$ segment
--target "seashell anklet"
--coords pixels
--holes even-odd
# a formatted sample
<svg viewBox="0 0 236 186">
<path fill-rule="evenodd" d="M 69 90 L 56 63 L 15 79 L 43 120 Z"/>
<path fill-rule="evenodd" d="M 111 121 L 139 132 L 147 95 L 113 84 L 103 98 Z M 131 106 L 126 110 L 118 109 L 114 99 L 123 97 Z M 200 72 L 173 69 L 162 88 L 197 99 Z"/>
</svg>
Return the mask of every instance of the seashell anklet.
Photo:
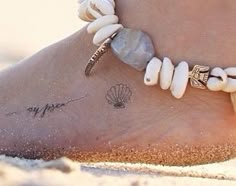
<svg viewBox="0 0 236 186">
<path fill-rule="evenodd" d="M 94 66 L 105 53 L 111 48 L 113 53 L 123 62 L 139 71 L 145 71 L 144 82 L 146 86 L 154 86 L 160 83 L 160 87 L 164 90 L 170 89 L 173 96 L 178 99 L 182 98 L 184 95 L 188 84 L 190 81 L 191 86 L 195 88 L 203 89 L 207 88 L 212 91 L 223 91 L 231 94 L 231 98 L 234 109 L 236 113 L 236 67 L 231 67 L 224 69 L 217 67 L 212 69 L 208 66 L 196 65 L 191 70 L 187 62 L 183 61 L 181 62 L 175 67 L 170 59 L 166 57 L 162 61 L 155 56 L 155 52 L 153 44 L 150 37 L 144 31 L 129 29 L 118 23 L 119 19 L 115 14 L 115 0 L 79 0 L 80 7 L 79 8 L 79 18 L 90 23 L 87 28 L 88 33 L 94 34 L 93 43 L 99 47 L 91 58 L 90 58 L 85 70 L 85 75 L 89 76 Z"/>
</svg>

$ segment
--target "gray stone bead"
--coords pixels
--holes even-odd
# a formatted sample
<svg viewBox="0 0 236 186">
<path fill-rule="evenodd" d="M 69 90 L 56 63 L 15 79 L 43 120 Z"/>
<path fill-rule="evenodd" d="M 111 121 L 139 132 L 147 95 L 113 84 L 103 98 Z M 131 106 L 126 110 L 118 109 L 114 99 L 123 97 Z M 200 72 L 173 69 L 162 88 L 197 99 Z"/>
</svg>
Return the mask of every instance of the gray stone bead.
<svg viewBox="0 0 236 186">
<path fill-rule="evenodd" d="M 141 31 L 124 28 L 117 35 L 114 39 L 111 44 L 111 47 L 113 52 L 120 60 L 136 69 L 140 71 L 143 71 L 146 67 L 148 62 L 154 57 L 154 53 L 155 53 L 154 47 L 150 38 L 147 34 Z"/>
</svg>

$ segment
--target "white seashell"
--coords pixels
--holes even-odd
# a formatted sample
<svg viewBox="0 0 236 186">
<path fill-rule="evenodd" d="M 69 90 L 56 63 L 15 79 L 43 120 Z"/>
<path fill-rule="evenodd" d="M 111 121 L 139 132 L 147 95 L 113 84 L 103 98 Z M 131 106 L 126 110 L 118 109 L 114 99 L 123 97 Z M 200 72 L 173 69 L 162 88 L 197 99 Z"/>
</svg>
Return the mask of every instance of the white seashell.
<svg viewBox="0 0 236 186">
<path fill-rule="evenodd" d="M 219 77 L 222 82 L 223 85 L 226 85 L 227 81 L 227 76 L 226 72 L 222 69 L 218 67 L 214 68 L 211 72 L 211 75 L 217 77 Z"/>
<path fill-rule="evenodd" d="M 108 25 L 118 23 L 118 17 L 115 15 L 107 15 L 105 16 L 104 16 L 100 18 L 99 18 L 93 22 L 91 23 L 90 24 L 87 29 L 88 33 L 95 33 L 103 27 Z"/>
<path fill-rule="evenodd" d="M 93 42 L 95 45 L 100 46 L 107 38 L 111 37 L 114 33 L 123 28 L 124 27 L 120 24 L 111 24 L 113 25 L 109 25 L 102 28 L 96 33 L 94 37 Z"/>
<path fill-rule="evenodd" d="M 226 72 L 222 69 L 218 67 L 214 68 L 211 72 L 211 75 L 216 77 L 213 77 L 209 78 L 208 83 L 207 81 L 207 86 L 209 90 L 214 91 L 219 91 L 223 90 L 223 89 L 227 84 L 228 79 L 227 76 Z"/>
<path fill-rule="evenodd" d="M 158 83 L 159 73 L 161 69 L 162 63 L 162 61 L 155 57 L 148 63 L 148 65 L 147 66 L 145 75 L 144 80 L 145 85 L 152 86 L 157 84 Z"/>
<path fill-rule="evenodd" d="M 228 76 L 236 76 L 236 67 L 229 67 L 231 68 L 227 68 L 224 70 Z"/>
<path fill-rule="evenodd" d="M 234 108 L 235 113 L 236 111 L 236 92 L 232 93 L 231 94 L 231 101 Z"/>
<path fill-rule="evenodd" d="M 115 1 L 113 0 L 106 0 L 109 1 L 112 5 L 114 9 L 115 7 Z"/>
<path fill-rule="evenodd" d="M 222 82 L 219 78 L 213 77 L 211 79 L 210 77 L 207 83 L 207 86 L 209 90 L 214 91 L 221 91 L 225 85 L 223 84 L 223 80 Z"/>
<path fill-rule="evenodd" d="M 183 97 L 186 90 L 189 78 L 189 66 L 187 62 L 183 61 L 175 68 L 175 70 L 174 74 L 173 79 L 170 90 L 171 90 L 172 94 L 175 98 L 179 99 Z"/>
<path fill-rule="evenodd" d="M 227 84 L 224 86 L 222 90 L 225 92 L 229 93 L 236 92 L 236 79 L 230 78 L 228 78 Z"/>
<path fill-rule="evenodd" d="M 234 92 L 236 92 L 236 79 L 230 78 L 227 79 L 228 81 L 226 85 L 223 89 L 223 91 L 231 93 Z M 228 68 L 224 70 L 228 76 L 235 77 L 236 75 L 236 69 L 235 67 L 232 67 Z M 235 103 L 235 110 L 236 108 L 236 101 Z"/>
<path fill-rule="evenodd" d="M 92 21 L 105 15 L 114 15 L 115 13 L 115 9 L 114 11 L 115 5 L 115 4 L 114 0 L 79 0 L 78 2 L 80 6 L 79 7 L 79 15 L 80 19 L 81 19 L 88 22 L 92 22 Z"/>
<path fill-rule="evenodd" d="M 160 85 L 163 90 L 165 90 L 169 89 L 171 85 L 174 72 L 174 66 L 169 58 L 164 58 L 160 74 Z"/>
<path fill-rule="evenodd" d="M 88 1 L 86 0 L 82 2 L 81 3 L 79 7 L 78 14 L 78 15 L 81 20 L 88 22 L 92 22 L 95 18 L 89 13 L 88 12 L 88 7 L 87 9 L 88 5 Z"/>
<path fill-rule="evenodd" d="M 95 9 L 93 10 L 97 9 L 102 15 L 114 15 L 115 13 L 115 12 L 114 8 L 111 2 L 107 0 L 90 0 L 90 5 L 89 5 L 92 9 L 94 5 Z"/>
<path fill-rule="evenodd" d="M 88 8 L 87 6 L 88 11 L 91 15 L 97 19 L 103 16 L 102 15 L 102 14 L 96 10 L 95 11 L 90 3 L 88 3 Z"/>
</svg>

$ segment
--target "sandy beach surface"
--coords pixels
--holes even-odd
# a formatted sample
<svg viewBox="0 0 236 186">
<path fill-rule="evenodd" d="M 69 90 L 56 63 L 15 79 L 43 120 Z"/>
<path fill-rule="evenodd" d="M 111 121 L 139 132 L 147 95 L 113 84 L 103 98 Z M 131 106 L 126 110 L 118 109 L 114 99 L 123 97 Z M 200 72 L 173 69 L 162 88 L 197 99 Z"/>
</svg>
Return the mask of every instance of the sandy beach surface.
<svg viewBox="0 0 236 186">
<path fill-rule="evenodd" d="M 0 156 L 0 185 L 3 186 L 80 186 L 78 185 L 88 186 L 92 185 L 97 186 L 153 186 L 161 185 L 172 186 L 178 185 L 179 186 L 207 186 L 211 185 L 218 186 L 236 186 L 236 160 L 232 160 L 228 162 L 216 164 L 191 167 L 167 167 L 154 165 L 138 164 L 106 163 L 88 164 L 84 163 L 72 162 L 71 160 L 64 158 L 48 162 L 45 162 L 41 160 L 27 160 L 2 156 Z"/>
</svg>

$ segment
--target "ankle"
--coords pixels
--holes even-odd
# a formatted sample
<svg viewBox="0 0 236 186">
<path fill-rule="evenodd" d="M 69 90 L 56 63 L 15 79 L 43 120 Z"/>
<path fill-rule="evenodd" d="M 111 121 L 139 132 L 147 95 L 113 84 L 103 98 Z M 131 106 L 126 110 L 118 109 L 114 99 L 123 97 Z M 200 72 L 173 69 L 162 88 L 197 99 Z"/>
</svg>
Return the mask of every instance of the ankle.
<svg viewBox="0 0 236 186">
<path fill-rule="evenodd" d="M 181 0 L 177 2 L 156 0 L 145 2 L 147 1 L 139 1 L 139 3 L 132 1 L 119 0 L 117 3 L 117 13 L 120 18 L 120 22 L 126 27 L 139 29 L 147 32 L 151 37 L 154 43 L 158 57 L 162 58 L 168 56 L 177 63 L 185 59 L 189 64 L 193 65 L 197 64 L 208 65 L 212 67 L 225 67 L 234 66 L 236 57 L 235 48 L 236 38 L 234 37 L 236 30 L 235 21 L 235 2 L 231 1 L 219 1 L 211 0 L 206 3 L 202 0 L 196 0 L 189 2 Z M 203 3 L 205 8 L 202 7 Z"/>
</svg>

